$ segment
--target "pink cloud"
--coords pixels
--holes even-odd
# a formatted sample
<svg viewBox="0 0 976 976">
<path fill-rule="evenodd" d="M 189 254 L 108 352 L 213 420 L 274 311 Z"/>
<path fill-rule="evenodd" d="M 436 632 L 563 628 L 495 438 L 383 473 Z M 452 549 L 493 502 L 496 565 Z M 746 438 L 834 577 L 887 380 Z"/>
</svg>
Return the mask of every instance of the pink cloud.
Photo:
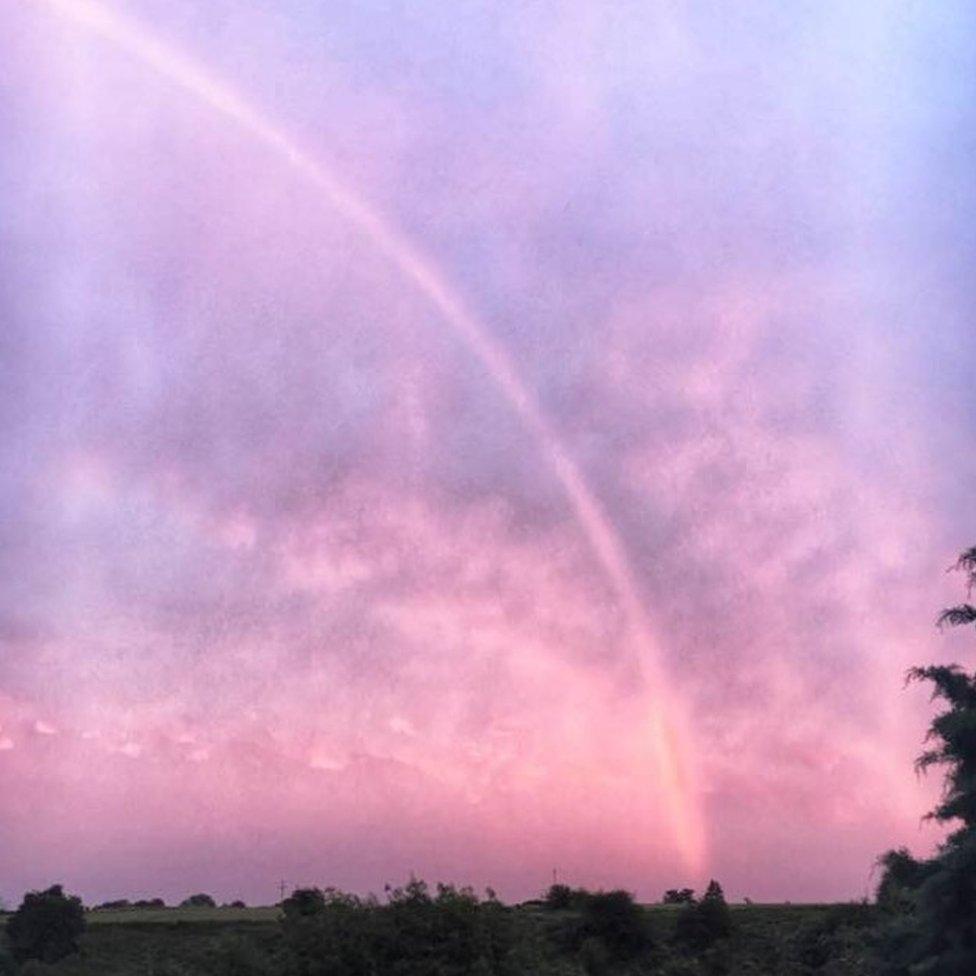
<svg viewBox="0 0 976 976">
<path fill-rule="evenodd" d="M 409 873 L 496 885 L 508 898 L 536 894 L 557 867 L 569 883 L 630 886 L 645 896 L 716 873 L 733 895 L 790 899 L 860 897 L 877 853 L 894 844 L 932 845 L 937 835 L 917 827 L 939 784 L 914 780 L 910 767 L 931 711 L 921 695 L 900 690 L 905 667 L 943 656 L 973 661 L 970 645 L 932 633 L 933 614 L 958 594 L 942 571 L 965 539 L 971 430 L 969 305 L 941 278 L 959 249 L 932 187 L 958 185 L 922 151 L 951 126 L 938 109 L 896 100 L 932 62 L 894 32 L 873 39 L 843 30 L 845 4 L 791 25 L 770 9 L 706 24 L 675 4 L 609 13 L 591 2 L 481 15 L 391 4 L 384 20 L 336 10 L 327 24 L 294 5 L 243 12 L 237 4 L 144 3 L 131 10 L 258 104 L 427 249 L 507 352 L 620 538 L 637 603 L 658 636 L 660 662 L 627 631 L 633 615 L 523 416 L 410 280 L 264 147 L 139 62 L 32 5 L 2 14 L 12 85 L 0 121 L 11 145 L 2 266 L 11 368 L 0 393 L 10 432 L 0 445 L 0 553 L 8 585 L 0 599 L 0 782 L 4 896 L 60 878 L 95 899 L 147 889 L 174 897 L 194 888 L 269 900 L 278 878 L 376 889 Z M 687 750 L 708 837 L 701 877 L 688 877 L 669 819 L 675 799 L 661 772 L 661 690 L 688 719 Z M 877 54 L 904 85 L 878 90 L 864 64 Z"/>
</svg>

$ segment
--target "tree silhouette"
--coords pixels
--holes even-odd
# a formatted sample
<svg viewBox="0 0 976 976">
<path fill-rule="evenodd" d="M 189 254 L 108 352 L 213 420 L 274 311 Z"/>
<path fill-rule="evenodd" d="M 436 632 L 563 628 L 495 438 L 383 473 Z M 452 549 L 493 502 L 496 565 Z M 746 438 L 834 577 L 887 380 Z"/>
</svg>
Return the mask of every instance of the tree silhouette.
<svg viewBox="0 0 976 976">
<path fill-rule="evenodd" d="M 732 933 L 732 917 L 720 884 L 716 880 L 711 880 L 701 900 L 688 902 L 677 919 L 674 937 L 677 943 L 698 952 L 709 948 Z"/>
<path fill-rule="evenodd" d="M 185 908 L 212 908 L 216 907 L 216 902 L 213 897 L 205 893 L 197 893 L 189 896 L 182 901 L 180 907 Z"/>
<path fill-rule="evenodd" d="M 45 963 L 53 963 L 77 951 L 79 946 L 79 940 L 85 929 L 84 910 L 80 898 L 65 895 L 61 885 L 55 885 L 44 891 L 26 893 L 21 905 L 8 921 L 6 931 L 11 953 L 17 961 L 36 960 Z"/>
<path fill-rule="evenodd" d="M 888 852 L 881 860 L 886 870 L 878 892 L 898 886 L 907 897 L 908 919 L 892 927 L 888 946 L 889 972 L 937 976 L 972 976 L 976 971 L 976 673 L 971 675 L 956 664 L 911 668 L 907 682 L 926 681 L 932 685 L 932 700 L 944 702 L 946 707 L 933 719 L 926 737 L 927 747 L 917 759 L 916 768 L 922 773 L 936 766 L 944 769 L 944 788 L 941 800 L 927 817 L 940 823 L 958 825 L 941 846 L 935 858 L 927 862 L 915 862 L 906 851 Z M 967 602 L 944 610 L 937 619 L 940 627 L 976 624 L 976 607 Z M 970 594 L 976 582 L 976 546 L 963 552 L 955 567 L 966 573 Z"/>
<path fill-rule="evenodd" d="M 938 623 L 939 627 L 950 626 L 964 626 L 970 624 L 976 624 L 976 607 L 967 602 L 943 610 L 939 616 Z M 967 595 L 971 596 L 976 583 L 976 547 L 972 547 L 962 552 L 953 568 L 966 573 L 967 577 Z"/>
</svg>

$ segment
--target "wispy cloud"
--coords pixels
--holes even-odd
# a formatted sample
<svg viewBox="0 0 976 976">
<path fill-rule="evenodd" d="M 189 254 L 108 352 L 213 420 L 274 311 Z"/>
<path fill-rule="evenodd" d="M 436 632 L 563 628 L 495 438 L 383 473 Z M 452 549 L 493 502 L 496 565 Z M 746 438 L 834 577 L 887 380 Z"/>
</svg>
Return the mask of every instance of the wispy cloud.
<svg viewBox="0 0 976 976">
<path fill-rule="evenodd" d="M 0 338 L 0 780 L 7 894 L 60 877 L 97 897 L 152 886 L 172 896 L 199 885 L 260 899 L 281 875 L 368 889 L 415 871 L 532 894 L 557 866 L 574 883 L 630 885 L 646 896 L 688 880 L 670 831 L 655 742 L 657 690 L 638 680 L 625 608 L 531 430 L 417 287 L 264 147 L 133 58 L 32 3 L 2 13 L 2 56 L 15 83 L 0 94 L 1 170 Z M 428 250 L 502 345 L 621 537 L 672 694 L 688 703 L 697 797 L 707 817 L 710 869 L 733 893 L 798 899 L 859 896 L 876 853 L 891 844 L 933 842 L 916 827 L 935 787 L 910 775 L 928 706 L 899 687 L 909 663 L 973 654 L 966 642 L 934 635 L 934 612 L 957 595 L 943 569 L 968 538 L 975 346 L 970 289 L 972 173 L 957 134 L 973 122 L 963 94 L 975 51 L 961 3 L 883 23 L 838 2 L 799 13 L 759 1 L 706 16 L 677 4 L 462 5 L 391 4 L 338 11 L 296 2 L 247 12 L 231 3 L 140 3 L 126 9 L 245 94 Z"/>
</svg>

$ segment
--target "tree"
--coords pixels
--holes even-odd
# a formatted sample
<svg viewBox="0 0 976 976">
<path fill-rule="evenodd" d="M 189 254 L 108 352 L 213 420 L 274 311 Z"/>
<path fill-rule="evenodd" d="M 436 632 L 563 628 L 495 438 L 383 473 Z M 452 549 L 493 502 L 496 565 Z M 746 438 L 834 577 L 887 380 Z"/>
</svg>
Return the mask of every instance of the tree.
<svg viewBox="0 0 976 976">
<path fill-rule="evenodd" d="M 915 667 L 908 672 L 907 682 L 926 681 L 932 685 L 932 699 L 944 702 L 946 707 L 933 719 L 926 737 L 927 746 L 915 763 L 921 773 L 938 766 L 944 769 L 944 787 L 941 801 L 927 816 L 939 823 L 956 826 L 930 862 L 915 862 L 906 851 L 889 852 L 881 858 L 886 870 L 879 887 L 879 896 L 900 881 L 906 894 L 908 918 L 890 929 L 887 955 L 893 971 L 936 976 L 970 976 L 976 972 L 976 673 L 968 674 L 958 665 Z M 937 619 L 940 627 L 976 624 L 976 608 L 968 602 L 944 610 Z M 970 595 L 976 583 L 976 546 L 963 552 L 955 567 L 966 573 Z"/>
<path fill-rule="evenodd" d="M 952 626 L 963 626 L 976 623 L 976 607 L 967 602 L 946 609 L 941 612 L 938 619 L 939 627 Z M 967 596 L 971 597 L 973 589 L 976 585 L 976 547 L 972 547 L 962 552 L 953 568 L 966 574 L 967 578 Z"/>
<path fill-rule="evenodd" d="M 300 888 L 294 890 L 290 896 L 282 902 L 282 908 L 286 918 L 298 918 L 318 914 L 326 907 L 326 895 L 320 888 Z"/>
<path fill-rule="evenodd" d="M 690 904 L 695 901 L 694 894 L 694 890 L 690 888 L 683 888 L 681 889 L 670 889 L 666 891 L 662 899 L 662 904 Z"/>
<path fill-rule="evenodd" d="M 589 900 L 593 894 L 584 888 L 572 888 L 567 885 L 558 883 L 553 885 L 544 893 L 542 903 L 548 910 L 570 910 L 581 911 Z"/>
<path fill-rule="evenodd" d="M 115 911 L 128 909 L 132 906 L 128 899 L 119 899 L 104 902 L 94 906 L 92 911 Z"/>
<path fill-rule="evenodd" d="M 546 908 L 553 910 L 565 910 L 571 908 L 573 904 L 573 890 L 567 884 L 554 883 L 549 887 L 544 896 L 544 901 Z"/>
<path fill-rule="evenodd" d="M 492 896 L 482 902 L 471 889 L 438 884 L 434 893 L 423 881 L 412 878 L 405 886 L 387 889 L 387 903 L 381 904 L 371 896 L 364 899 L 332 889 L 306 889 L 286 900 L 281 924 L 287 973 L 297 976 L 413 976 L 511 976 L 536 969 L 523 967 L 517 955 L 525 946 L 523 921 Z"/>
<path fill-rule="evenodd" d="M 721 885 L 716 880 L 711 880 L 702 899 L 698 905 L 699 915 L 705 928 L 708 932 L 712 942 L 728 937 L 732 931 L 732 921 L 731 912 L 726 902 Z"/>
<path fill-rule="evenodd" d="M 208 894 L 201 893 L 191 895 L 182 901 L 180 907 L 185 908 L 216 908 L 216 903 L 213 897 Z"/>
<path fill-rule="evenodd" d="M 21 964 L 31 959 L 50 964 L 78 951 L 80 937 L 85 929 L 84 909 L 79 898 L 65 895 L 61 885 L 55 885 L 46 890 L 26 893 L 20 906 L 7 922 L 6 931 L 11 954 Z"/>
<path fill-rule="evenodd" d="M 701 900 L 696 902 L 692 900 L 681 912 L 676 923 L 675 941 L 695 951 L 701 951 L 709 948 L 720 940 L 728 937 L 732 931 L 732 918 L 720 884 L 716 880 L 711 880 Z"/>
<path fill-rule="evenodd" d="M 916 892 L 932 871 L 933 862 L 916 860 L 904 846 L 887 852 L 879 858 L 878 865 L 883 868 L 881 878 L 876 891 L 876 903 L 882 909 L 888 912 L 902 912 L 911 908 L 914 902 Z"/>
</svg>

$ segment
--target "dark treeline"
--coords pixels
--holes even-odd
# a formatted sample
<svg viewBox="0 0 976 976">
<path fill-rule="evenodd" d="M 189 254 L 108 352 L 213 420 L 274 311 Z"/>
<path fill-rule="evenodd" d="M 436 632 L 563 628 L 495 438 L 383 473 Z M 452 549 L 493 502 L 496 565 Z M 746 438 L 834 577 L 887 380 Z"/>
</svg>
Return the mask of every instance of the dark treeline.
<svg viewBox="0 0 976 976">
<path fill-rule="evenodd" d="M 300 888 L 282 903 L 279 920 L 269 923 L 221 924 L 188 921 L 186 913 L 173 926 L 122 921 L 86 926 L 81 904 L 57 887 L 29 896 L 7 924 L 8 956 L 0 970 L 6 976 L 363 976 L 640 976 L 703 976 L 707 974 L 828 972 L 821 963 L 867 959 L 867 933 L 878 911 L 874 906 L 855 905 L 826 908 L 729 908 L 719 884 L 713 881 L 699 900 L 692 895 L 674 909 L 641 906 L 628 891 L 591 891 L 553 886 L 539 901 L 517 906 L 504 905 L 489 890 L 483 898 L 470 889 L 440 884 L 433 888 L 417 879 L 387 891 L 384 898 L 361 897 L 332 889 Z"/>
<path fill-rule="evenodd" d="M 689 888 L 666 890 L 659 908 L 640 906 L 626 890 L 592 892 L 555 883 L 539 900 L 516 906 L 503 905 L 489 889 L 481 898 L 472 889 L 439 884 L 433 890 L 416 878 L 379 898 L 354 896 L 334 889 L 300 888 L 282 903 L 279 920 L 268 922 L 215 922 L 205 910 L 217 907 L 209 894 L 193 894 L 182 902 L 183 916 L 171 926 L 125 922 L 87 926 L 84 906 L 58 886 L 27 894 L 17 911 L 8 916 L 0 943 L 0 976 L 353 976 L 976 976 L 976 676 L 955 665 L 912 668 L 907 681 L 928 683 L 943 708 L 933 719 L 917 769 L 941 768 L 945 776 L 942 799 L 929 816 L 951 830 L 933 858 L 917 860 L 905 847 L 880 856 L 881 873 L 874 903 L 813 907 L 727 905 L 720 885 L 713 880 L 700 898 Z M 166 909 L 161 899 L 106 902 L 96 908 L 121 919 L 128 909 Z M 942 612 L 939 626 L 976 625 L 976 606 L 966 602 Z M 976 586 L 976 550 L 964 551 L 957 566 L 966 573 L 970 594 Z"/>
</svg>

